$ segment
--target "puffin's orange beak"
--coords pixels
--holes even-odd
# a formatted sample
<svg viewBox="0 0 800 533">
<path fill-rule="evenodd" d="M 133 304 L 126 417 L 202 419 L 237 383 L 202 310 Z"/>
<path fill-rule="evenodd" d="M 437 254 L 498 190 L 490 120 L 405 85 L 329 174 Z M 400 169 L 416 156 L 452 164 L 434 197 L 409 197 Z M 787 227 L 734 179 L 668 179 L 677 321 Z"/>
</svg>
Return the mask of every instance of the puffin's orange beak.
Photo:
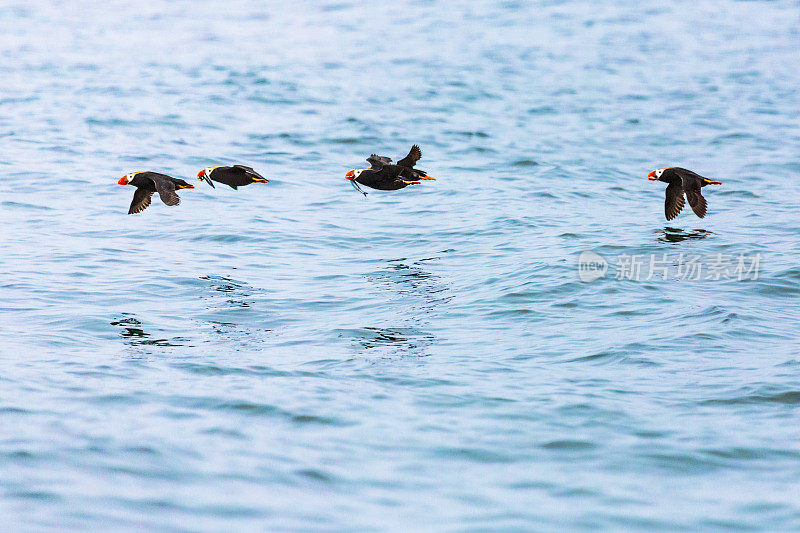
<svg viewBox="0 0 800 533">
<path fill-rule="evenodd" d="M 204 172 L 204 170 L 202 170 L 197 173 L 197 177 L 200 178 L 203 176 Z"/>
<path fill-rule="evenodd" d="M 118 184 L 119 185 L 127 185 L 128 183 L 127 178 L 123 177 L 119 179 Z"/>
<path fill-rule="evenodd" d="M 651 171 L 647 176 L 648 180 L 653 181 L 657 181 L 658 179 L 655 175 L 655 171 Z"/>
<path fill-rule="evenodd" d="M 352 181 L 354 178 L 354 170 L 350 170 L 352 171 L 347 172 L 346 177 L 345 175 L 346 179 L 347 179 Z"/>
</svg>

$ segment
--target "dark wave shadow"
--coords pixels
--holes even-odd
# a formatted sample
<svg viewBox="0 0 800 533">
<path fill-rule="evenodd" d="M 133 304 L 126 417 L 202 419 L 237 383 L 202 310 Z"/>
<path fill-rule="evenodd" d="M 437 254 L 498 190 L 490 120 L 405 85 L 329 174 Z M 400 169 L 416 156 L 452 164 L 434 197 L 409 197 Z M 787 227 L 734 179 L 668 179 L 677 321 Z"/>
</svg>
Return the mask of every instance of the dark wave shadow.
<svg viewBox="0 0 800 533">
<path fill-rule="evenodd" d="M 126 344 L 133 347 L 151 346 L 164 347 L 178 347 L 187 345 L 187 339 L 181 337 L 165 338 L 152 338 L 152 335 L 142 328 L 142 323 L 133 313 L 121 313 L 120 317 L 110 323 L 110 325 L 120 327 L 120 335 Z"/>
<path fill-rule="evenodd" d="M 424 357 L 429 355 L 426 349 L 437 339 L 433 334 L 423 329 L 415 327 L 374 327 L 371 326 L 340 333 L 341 337 L 348 337 L 370 355 L 396 355 Z"/>
<path fill-rule="evenodd" d="M 676 243 L 688 240 L 700 240 L 716 234 L 710 231 L 702 229 L 690 230 L 683 230 L 678 228 L 666 227 L 662 229 L 655 230 L 654 233 L 658 235 L 657 239 L 659 242 Z"/>
</svg>

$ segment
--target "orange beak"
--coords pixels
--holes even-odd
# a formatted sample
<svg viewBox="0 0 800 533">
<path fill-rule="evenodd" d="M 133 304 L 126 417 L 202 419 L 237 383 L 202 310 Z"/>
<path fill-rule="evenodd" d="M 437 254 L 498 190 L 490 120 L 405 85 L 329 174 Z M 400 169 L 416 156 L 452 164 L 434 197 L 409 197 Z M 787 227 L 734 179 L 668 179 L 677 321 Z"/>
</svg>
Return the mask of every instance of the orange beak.
<svg viewBox="0 0 800 533">
<path fill-rule="evenodd" d="M 201 178 L 204 173 L 204 170 L 202 170 L 198 172 L 197 175 L 198 178 Z"/>
<path fill-rule="evenodd" d="M 347 179 L 352 181 L 354 178 L 354 170 L 350 170 L 352 171 L 347 172 L 346 177 L 345 175 L 346 179 Z"/>
<path fill-rule="evenodd" d="M 118 184 L 119 185 L 127 185 L 128 183 L 127 179 L 124 177 L 123 177 L 119 179 Z"/>
<path fill-rule="evenodd" d="M 648 180 L 653 181 L 657 181 L 658 179 L 655 175 L 655 171 L 651 171 L 647 176 Z"/>
</svg>

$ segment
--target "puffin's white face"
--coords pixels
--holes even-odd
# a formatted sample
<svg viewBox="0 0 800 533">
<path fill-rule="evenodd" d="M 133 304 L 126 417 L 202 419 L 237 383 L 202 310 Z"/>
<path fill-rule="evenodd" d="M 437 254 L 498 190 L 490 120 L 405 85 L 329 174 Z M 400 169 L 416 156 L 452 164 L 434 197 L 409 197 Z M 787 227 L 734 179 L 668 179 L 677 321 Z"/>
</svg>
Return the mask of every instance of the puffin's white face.
<svg viewBox="0 0 800 533">
<path fill-rule="evenodd" d="M 354 172 L 354 178 L 355 178 L 359 177 L 361 173 L 362 173 L 364 169 L 356 169 Z"/>
<path fill-rule="evenodd" d="M 660 178 L 663 173 L 665 169 L 663 167 L 662 169 L 658 169 L 655 174 L 656 176 L 656 178 Z"/>
</svg>

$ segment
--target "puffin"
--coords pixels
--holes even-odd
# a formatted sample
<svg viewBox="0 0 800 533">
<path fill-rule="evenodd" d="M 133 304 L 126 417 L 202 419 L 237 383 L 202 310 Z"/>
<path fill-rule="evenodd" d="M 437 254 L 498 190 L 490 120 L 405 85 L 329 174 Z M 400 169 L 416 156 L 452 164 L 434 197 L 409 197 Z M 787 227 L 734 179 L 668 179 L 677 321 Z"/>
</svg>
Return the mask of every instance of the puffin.
<svg viewBox="0 0 800 533">
<path fill-rule="evenodd" d="M 146 209 L 150 204 L 153 193 L 158 192 L 161 199 L 167 206 L 174 206 L 180 204 L 180 199 L 175 191 L 182 189 L 193 189 L 194 186 L 181 179 L 175 178 L 164 174 L 153 172 L 134 172 L 125 175 L 117 181 L 119 185 L 132 185 L 136 187 L 128 214 L 136 214 Z"/>
<path fill-rule="evenodd" d="M 684 194 L 695 214 L 701 219 L 706 215 L 707 203 L 701 192 L 701 188 L 710 184 L 719 185 L 723 182 L 705 178 L 694 172 L 687 169 L 676 167 L 670 168 L 662 168 L 651 172 L 647 175 L 648 180 L 665 182 L 669 184 L 666 189 L 665 214 L 667 220 L 672 220 L 681 212 L 685 205 Z"/>
<path fill-rule="evenodd" d="M 234 189 L 253 183 L 266 183 L 269 181 L 254 170 L 253 168 L 241 165 L 235 165 L 231 166 L 218 166 L 205 168 L 198 172 L 197 176 L 199 180 L 205 181 L 214 188 L 213 180 L 227 185 Z"/>
<path fill-rule="evenodd" d="M 390 158 L 373 154 L 367 159 L 371 166 L 367 169 L 358 169 L 350 170 L 345 176 L 357 190 L 367 196 L 365 192 L 359 188 L 358 184 L 380 190 L 398 190 L 414 184 L 421 184 L 420 180 L 435 180 L 424 171 L 413 168 L 422 155 L 419 145 L 414 144 L 407 156 L 393 164 Z"/>
</svg>

